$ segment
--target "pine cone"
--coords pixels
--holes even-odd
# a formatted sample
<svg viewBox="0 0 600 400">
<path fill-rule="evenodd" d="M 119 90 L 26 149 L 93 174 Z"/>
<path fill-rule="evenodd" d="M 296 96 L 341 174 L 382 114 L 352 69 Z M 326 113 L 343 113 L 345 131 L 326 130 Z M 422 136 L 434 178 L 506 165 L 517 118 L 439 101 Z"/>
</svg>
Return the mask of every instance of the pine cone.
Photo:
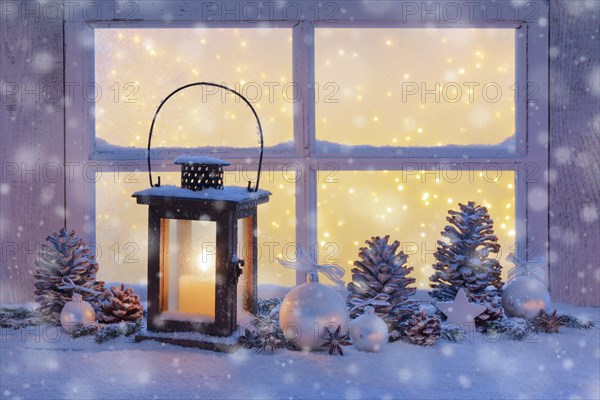
<svg viewBox="0 0 600 400">
<path fill-rule="evenodd" d="M 501 300 L 500 296 L 493 296 L 486 293 L 476 295 L 469 295 L 469 301 L 486 306 L 486 310 L 481 314 L 475 318 L 476 325 L 484 325 L 485 323 L 502 319 L 504 314 L 503 309 L 501 305 Z"/>
<path fill-rule="evenodd" d="M 441 324 L 439 319 L 435 316 L 428 316 L 426 310 L 415 313 L 405 324 L 405 328 L 404 332 L 405 336 L 410 342 L 414 344 L 426 346 L 435 344 L 441 338 Z"/>
<path fill-rule="evenodd" d="M 392 331 L 399 320 L 404 320 L 410 316 L 414 310 L 414 302 L 408 300 L 408 297 L 414 294 L 417 289 L 408 286 L 415 283 L 415 279 L 407 276 L 414 269 L 406 266 L 407 256 L 401 251 L 396 253 L 400 245 L 400 241 L 394 241 L 390 246 L 388 243 L 389 235 L 382 238 L 373 236 L 371 241 L 364 242 L 369 246 L 360 248 L 359 257 L 363 260 L 353 262 L 356 268 L 352 268 L 352 282 L 348 283 L 349 300 L 356 298 L 365 300 L 373 298 L 379 294 L 384 293 L 388 295 L 390 306 L 376 306 L 376 313 L 385 320 Z M 354 318 L 362 313 L 358 310 L 350 314 Z"/>
<path fill-rule="evenodd" d="M 109 323 L 117 323 L 123 321 L 137 321 L 141 319 L 143 315 L 143 307 L 140 302 L 139 295 L 134 293 L 132 288 L 125 289 L 125 285 L 122 283 L 120 289 L 116 287 L 111 287 L 111 291 L 105 291 L 104 298 L 100 301 L 99 308 L 97 315 L 98 322 Z"/>
<path fill-rule="evenodd" d="M 92 289 L 96 288 L 104 283 L 95 281 L 98 265 L 87 244 L 80 238 L 75 236 L 75 231 L 68 232 L 62 228 L 58 233 L 54 233 L 46 239 L 50 244 L 43 244 L 35 264 L 37 268 L 34 276 L 36 280 L 34 284 L 35 288 L 35 300 L 40 305 L 37 310 L 41 317 L 47 322 L 60 325 L 60 313 L 65 303 L 71 300 L 73 292 L 72 288 L 61 288 L 63 278 L 68 277 L 77 285 Z M 93 305 L 97 305 L 97 295 L 82 292 L 83 299 Z"/>
<path fill-rule="evenodd" d="M 453 299 L 460 288 L 464 288 L 468 293 L 482 294 L 490 285 L 499 291 L 502 287 L 501 274 L 501 266 L 498 261 L 489 257 L 489 253 L 498 253 L 500 248 L 497 242 L 497 238 L 493 233 L 493 221 L 490 217 L 485 207 L 476 205 L 471 201 L 467 205 L 459 204 L 460 211 L 450 211 L 447 220 L 451 225 L 446 226 L 441 234 L 450 241 L 438 241 L 438 249 L 434 255 L 437 261 L 433 266 L 435 274 L 430 277 L 432 291 L 430 295 L 438 301 L 448 301 Z"/>
</svg>

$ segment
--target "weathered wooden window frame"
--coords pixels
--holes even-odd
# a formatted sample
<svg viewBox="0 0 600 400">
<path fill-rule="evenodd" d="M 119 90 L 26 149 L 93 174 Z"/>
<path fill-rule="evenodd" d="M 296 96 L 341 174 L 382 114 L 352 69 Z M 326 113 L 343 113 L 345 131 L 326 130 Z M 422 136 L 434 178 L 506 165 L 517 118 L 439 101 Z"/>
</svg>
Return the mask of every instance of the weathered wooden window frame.
<svg viewBox="0 0 600 400">
<path fill-rule="evenodd" d="M 273 15 L 261 16 L 252 21 L 236 21 L 236 13 L 223 14 L 224 18 L 215 20 L 208 17 L 204 3 L 178 1 L 168 2 L 142 1 L 134 3 L 136 12 L 132 18 L 88 19 L 83 13 L 65 22 L 65 92 L 67 96 L 65 157 L 68 166 L 82 171 L 71 175 L 66 184 L 67 225 L 81 232 L 91 242 L 95 242 L 95 186 L 92 174 L 97 171 L 111 171 L 114 163 L 126 162 L 142 171 L 146 170 L 144 151 L 128 151 L 109 153 L 96 152 L 94 147 L 95 133 L 94 104 L 85 100 L 84 91 L 71 89 L 89 87 L 94 80 L 94 28 L 145 27 L 193 27 L 200 23 L 204 27 L 255 27 L 261 22 L 260 26 L 287 27 L 292 30 L 293 81 L 303 93 L 302 100 L 294 106 L 293 129 L 294 146 L 292 150 L 265 154 L 265 162 L 277 169 L 292 161 L 301 168 L 302 176 L 296 183 L 296 241 L 307 249 L 317 242 L 317 172 L 325 166 L 334 165 L 341 170 L 402 170 L 417 164 L 426 170 L 450 164 L 466 170 L 473 169 L 473 163 L 486 163 L 498 170 L 511 170 L 515 172 L 516 252 L 522 258 L 526 253 L 547 256 L 548 236 L 548 25 L 548 5 L 546 0 L 533 0 L 526 3 L 496 2 L 489 0 L 452 3 L 464 9 L 461 18 L 449 22 L 435 16 L 435 3 L 442 14 L 444 2 L 417 1 L 301 2 L 295 4 L 305 17 L 298 19 L 269 19 Z M 314 35 L 318 27 L 391 28 L 516 28 L 516 82 L 521 93 L 515 112 L 516 152 L 493 150 L 484 153 L 467 148 L 436 148 L 436 157 L 429 148 L 405 148 L 401 157 L 385 149 L 363 150 L 349 159 L 347 154 L 319 153 L 316 146 L 314 78 L 315 68 Z M 241 151 L 231 151 L 218 154 L 234 164 L 256 156 Z M 161 167 L 161 159 L 172 159 L 172 154 L 167 151 L 153 158 L 153 171 L 175 171 L 177 167 Z M 100 10 L 95 15 L 115 15 L 114 3 L 95 3 Z M 223 1 L 214 5 L 232 10 L 245 6 L 249 2 Z M 367 12 L 368 7 L 390 7 L 397 12 L 377 13 Z M 488 16 L 492 2 L 495 14 L 512 17 L 501 20 Z M 528 85 L 536 85 L 535 99 L 529 97 Z M 408 3 L 422 12 L 408 14 Z M 329 5 L 339 11 L 334 15 L 325 11 Z M 163 20 L 164 15 L 170 15 L 169 23 Z M 302 282 L 303 277 L 299 275 L 296 282 Z"/>
</svg>

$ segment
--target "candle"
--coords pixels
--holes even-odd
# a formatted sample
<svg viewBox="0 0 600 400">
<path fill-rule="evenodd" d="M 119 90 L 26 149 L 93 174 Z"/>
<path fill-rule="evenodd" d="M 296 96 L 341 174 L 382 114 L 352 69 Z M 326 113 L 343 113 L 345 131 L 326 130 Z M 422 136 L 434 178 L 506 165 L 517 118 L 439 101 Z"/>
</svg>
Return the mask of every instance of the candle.
<svg viewBox="0 0 600 400">
<path fill-rule="evenodd" d="M 215 317 L 215 280 L 205 279 L 201 276 L 188 275 L 184 275 L 179 278 L 179 311 L 187 313 L 200 314 Z"/>
<path fill-rule="evenodd" d="M 192 275 L 183 275 L 179 277 L 179 311 L 181 312 L 205 315 L 215 317 L 215 270 L 214 263 L 200 261 L 199 265 L 198 274 Z"/>
</svg>

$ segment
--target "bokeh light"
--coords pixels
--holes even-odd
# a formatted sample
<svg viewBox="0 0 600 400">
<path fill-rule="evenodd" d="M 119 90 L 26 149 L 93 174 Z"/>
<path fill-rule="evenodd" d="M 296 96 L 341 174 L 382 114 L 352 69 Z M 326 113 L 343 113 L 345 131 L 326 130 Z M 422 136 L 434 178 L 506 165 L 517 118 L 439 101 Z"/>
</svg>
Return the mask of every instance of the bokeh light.
<svg viewBox="0 0 600 400">
<path fill-rule="evenodd" d="M 102 149 L 103 142 L 122 147 L 145 147 L 152 118 L 161 100 L 178 87 L 194 82 L 202 81 L 223 84 L 241 93 L 254 105 L 261 118 L 266 144 L 271 146 L 292 140 L 293 102 L 287 96 L 292 96 L 292 73 L 291 30 L 254 28 L 244 29 L 173 28 L 165 29 L 137 29 L 95 29 L 95 80 L 102 93 L 95 105 L 96 125 L 97 149 Z M 251 148 L 257 145 L 255 120 L 247 106 L 235 95 L 205 87 L 197 87 L 184 90 L 173 97 L 161 111 L 154 132 L 153 147 L 200 147 L 221 146 Z"/>
<path fill-rule="evenodd" d="M 114 282 L 147 282 L 148 206 L 138 205 L 131 196 L 134 192 L 148 187 L 147 173 L 141 172 L 105 172 L 97 174 L 96 193 L 96 234 L 100 267 L 98 279 Z M 259 267 L 258 280 L 259 284 L 276 283 L 282 285 L 291 286 L 295 284 L 295 272 L 280 266 L 275 257 L 281 257 L 283 250 L 295 243 L 295 174 L 273 171 L 266 168 L 261 177 L 261 188 L 270 191 L 272 195 L 269 202 L 258 207 L 258 243 Z M 244 186 L 249 178 L 254 178 L 255 172 L 243 172 L 239 168 L 236 172 L 230 171 L 225 173 L 225 185 L 234 186 Z M 160 172 L 162 185 L 180 185 L 180 172 Z"/>
<path fill-rule="evenodd" d="M 439 234 L 448 223 L 446 219 L 448 209 L 459 210 L 458 204 L 472 201 L 485 206 L 494 222 L 494 228 L 503 252 L 498 256 L 501 264 L 515 242 L 514 171 L 443 171 L 438 172 L 430 171 L 341 171 L 334 174 L 324 172 L 318 173 L 318 238 L 320 247 L 319 258 L 322 263 L 335 263 L 345 268 L 346 272 L 345 280 L 350 281 L 354 261 L 358 260 L 359 248 L 366 246 L 364 241 L 374 236 L 390 235 L 390 242 L 397 240 L 401 242 L 401 249 L 410 256 L 406 265 L 414 267 L 413 275 L 419 288 L 427 288 L 429 284 L 428 278 L 432 273 L 437 240 L 447 240 Z"/>
<path fill-rule="evenodd" d="M 373 29 L 317 28 L 315 42 L 315 78 L 318 91 L 316 114 L 317 139 L 349 145 L 398 146 L 487 145 L 497 145 L 513 137 L 515 128 L 515 29 Z"/>
</svg>

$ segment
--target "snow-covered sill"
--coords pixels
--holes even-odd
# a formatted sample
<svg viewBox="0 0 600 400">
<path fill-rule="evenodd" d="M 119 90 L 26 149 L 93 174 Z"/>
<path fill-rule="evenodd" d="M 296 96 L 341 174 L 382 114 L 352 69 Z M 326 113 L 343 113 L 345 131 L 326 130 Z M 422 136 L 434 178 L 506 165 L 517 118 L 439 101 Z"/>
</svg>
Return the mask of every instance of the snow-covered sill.
<svg viewBox="0 0 600 400">
<path fill-rule="evenodd" d="M 466 145 L 450 144 L 439 146 L 376 146 L 367 144 L 349 145 L 322 140 L 316 140 L 315 154 L 324 157 L 345 157 L 360 158 L 376 156 L 381 157 L 417 157 L 432 157 L 436 158 L 447 157 L 480 157 L 484 155 L 488 157 L 512 157 L 520 155 L 519 150 L 515 143 L 515 137 L 511 136 L 502 142 L 495 144 L 472 144 Z M 191 156 L 202 155 L 218 156 L 224 158 L 242 159 L 249 158 L 257 158 L 259 154 L 258 148 L 222 147 L 207 146 L 194 148 L 178 147 L 170 147 L 152 148 L 151 155 L 153 160 L 170 160 L 181 155 Z M 96 138 L 92 156 L 93 159 L 147 159 L 147 148 L 120 146 L 108 143 L 100 138 Z M 295 155 L 295 145 L 292 141 L 288 141 L 264 148 L 264 156 L 269 157 L 287 157 Z"/>
</svg>

